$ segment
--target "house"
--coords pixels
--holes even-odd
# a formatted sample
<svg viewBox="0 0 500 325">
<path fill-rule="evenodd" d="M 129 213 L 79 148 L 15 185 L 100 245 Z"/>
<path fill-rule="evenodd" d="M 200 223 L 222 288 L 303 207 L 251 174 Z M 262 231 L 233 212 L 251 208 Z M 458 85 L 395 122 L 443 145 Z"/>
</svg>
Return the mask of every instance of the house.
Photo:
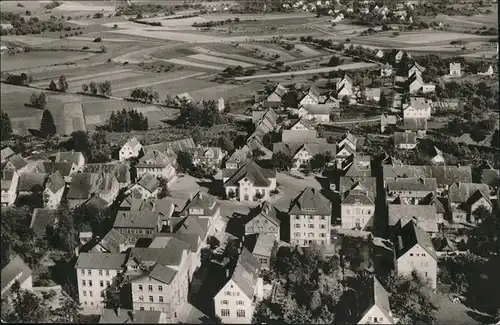
<svg viewBox="0 0 500 325">
<path fill-rule="evenodd" d="M 435 154 L 431 159 L 431 163 L 435 165 L 445 164 L 445 161 L 444 156 L 441 150 L 439 150 L 435 145 L 434 148 Z"/>
<path fill-rule="evenodd" d="M 45 236 L 47 227 L 56 228 L 58 220 L 57 219 L 57 210 L 51 209 L 45 209 L 35 208 L 33 212 L 29 228 L 36 234 L 42 237 Z"/>
<path fill-rule="evenodd" d="M 71 152 L 58 152 L 56 153 L 54 162 L 59 163 L 71 163 L 75 164 L 77 171 L 78 171 L 82 170 L 85 164 L 85 159 L 83 155 L 83 153 L 79 152 L 69 151 Z"/>
<path fill-rule="evenodd" d="M 427 118 L 423 117 L 418 117 L 420 118 L 408 118 L 403 120 L 403 129 L 407 132 L 416 132 L 417 136 L 417 138 L 421 138 L 425 136 L 427 132 Z"/>
<path fill-rule="evenodd" d="M 67 162 L 57 163 L 49 161 L 37 161 L 35 167 L 35 172 L 44 173 L 49 173 L 47 174 L 53 173 L 57 171 L 62 175 L 66 183 L 71 183 L 71 176 L 79 171 L 77 166 L 71 162 Z M 89 165 L 85 165 L 86 168 Z"/>
<path fill-rule="evenodd" d="M 45 188 L 45 183 L 48 177 L 48 174 L 42 173 L 24 173 L 20 175 L 18 185 L 17 187 L 18 197 L 23 196 L 30 195 L 36 193 L 42 193 Z"/>
<path fill-rule="evenodd" d="M 280 241 L 280 228 L 281 222 L 278 216 L 279 212 L 276 207 L 270 204 L 266 201 L 264 201 L 256 207 L 250 210 L 250 211 L 244 219 L 243 217 L 244 231 L 244 235 L 247 236 L 256 234 L 260 235 L 262 234 L 270 236 L 274 236 L 275 240 Z"/>
<path fill-rule="evenodd" d="M 165 142 L 148 145 L 143 146 L 143 151 L 158 151 L 163 153 L 168 156 L 172 153 L 176 154 L 182 151 L 186 151 L 190 148 L 192 148 L 196 146 L 194 142 L 193 138 L 189 137 L 190 138 L 184 138 L 172 141 Z"/>
<path fill-rule="evenodd" d="M 402 110 L 404 119 L 413 118 L 424 118 L 429 119 L 431 116 L 431 102 L 424 97 L 411 97 L 409 103 L 403 105 Z"/>
<path fill-rule="evenodd" d="M 419 201 L 431 194 L 435 194 L 437 190 L 437 183 L 435 178 L 399 178 L 395 179 L 387 180 L 385 184 L 386 188 L 386 198 L 388 201 L 392 201 L 397 198 L 404 204 L 419 204 Z"/>
<path fill-rule="evenodd" d="M 1 273 L 1 293 L 2 301 L 9 298 L 13 284 L 17 281 L 20 285 L 20 289 L 23 290 L 33 291 L 32 276 L 32 270 L 25 263 L 19 255 L 16 255 L 6 266 L 2 268 Z"/>
<path fill-rule="evenodd" d="M 299 101 L 299 107 L 309 104 L 313 104 L 315 105 L 319 103 L 320 93 L 318 89 L 314 86 L 310 86 L 304 93 Z"/>
<path fill-rule="evenodd" d="M 272 235 L 262 234 L 255 234 L 253 235 L 245 236 L 243 245 L 246 247 L 259 262 L 262 270 L 269 270 L 271 266 L 271 257 L 274 252 L 276 241 L 276 237 Z"/>
<path fill-rule="evenodd" d="M 320 99 L 319 104 L 323 104 L 328 106 L 332 109 L 339 109 L 340 105 L 340 100 L 337 99 L 334 93 L 331 93 L 326 96 L 322 96 Z"/>
<path fill-rule="evenodd" d="M 141 177 L 145 174 L 150 174 L 157 177 L 166 178 L 168 185 L 175 180 L 176 176 L 176 171 L 174 167 L 173 160 L 162 152 L 155 150 L 148 150 L 143 157 L 141 157 L 137 165 L 135 166 L 137 177 Z"/>
<path fill-rule="evenodd" d="M 334 14 L 332 19 L 329 21 L 334 22 L 338 22 L 343 20 L 344 19 L 344 15 L 341 13 L 337 13 L 339 14 Z"/>
<path fill-rule="evenodd" d="M 396 249 L 396 270 L 399 275 L 409 275 L 415 270 L 425 278 L 429 279 L 430 284 L 433 289 L 436 289 L 437 283 L 437 255 L 433 246 L 430 236 L 412 221 L 399 229 L 396 235 L 395 245 Z"/>
<path fill-rule="evenodd" d="M 374 275 L 365 291 L 360 293 L 360 304 L 359 309 L 362 313 L 358 317 L 359 321 L 356 324 L 396 324 L 396 321 L 393 316 L 392 313 L 389 300 L 389 294 Z"/>
<path fill-rule="evenodd" d="M 131 185 L 131 178 L 130 165 L 125 162 L 111 162 L 109 163 L 90 163 L 85 165 L 82 172 L 87 173 L 102 173 L 113 174 L 116 178 L 118 182 L 120 188 L 125 188 Z"/>
<path fill-rule="evenodd" d="M 344 199 L 350 191 L 360 191 L 364 192 L 369 196 L 372 201 L 374 201 L 376 196 L 376 178 L 368 176 L 354 177 L 346 177 L 344 176 L 339 178 L 338 191 L 341 200 L 345 200 Z"/>
<path fill-rule="evenodd" d="M 106 308 L 102 310 L 99 320 L 99 323 L 120 324 L 163 324 L 167 323 L 166 314 L 159 311 L 123 309 L 119 307 L 115 309 Z"/>
<path fill-rule="evenodd" d="M 294 162 L 292 168 L 293 170 L 297 170 L 301 168 L 301 166 L 308 165 L 315 156 L 321 154 L 325 155 L 329 155 L 332 160 L 335 158 L 336 152 L 336 144 L 332 144 L 328 143 L 327 144 L 309 143 L 299 145 L 292 153 L 292 158 Z"/>
<path fill-rule="evenodd" d="M 282 139 L 283 143 L 291 144 L 292 143 L 326 143 L 326 138 L 318 138 L 317 130 L 283 130 L 282 135 Z"/>
<path fill-rule="evenodd" d="M 352 157 L 345 160 L 343 170 L 346 170 L 344 177 L 370 177 L 372 173 L 371 168 L 371 156 L 359 156 L 355 157 Z"/>
<path fill-rule="evenodd" d="M 386 63 L 381 67 L 380 74 L 381 77 L 390 77 L 392 74 L 392 66 Z"/>
<path fill-rule="evenodd" d="M 9 170 L 16 171 L 19 175 L 25 172 L 28 172 L 29 167 L 29 163 L 19 154 L 11 156 L 3 165 L 2 168 L 4 170 Z"/>
<path fill-rule="evenodd" d="M 282 99 L 282 98 L 288 91 L 283 85 L 279 84 L 277 84 L 273 91 L 267 96 L 265 100 L 270 106 L 271 107 L 279 107 L 281 103 Z"/>
<path fill-rule="evenodd" d="M 490 64 L 491 65 L 486 65 L 479 67 L 478 66 L 477 72 L 478 70 L 477 74 L 480 75 L 492 76 L 494 74 L 494 70 L 492 65 Z"/>
<path fill-rule="evenodd" d="M 15 152 L 9 147 L 5 147 L 5 148 L 1 150 L 0 154 L 1 158 L 1 163 L 3 164 L 11 157 L 15 155 Z"/>
<path fill-rule="evenodd" d="M 1 186 L 1 206 L 8 206 L 13 205 L 16 200 L 17 196 L 17 188 L 19 180 L 19 174 L 14 170 L 3 169 L 2 173 Z"/>
<path fill-rule="evenodd" d="M 134 137 L 130 139 L 122 146 L 122 147 L 119 152 L 119 160 L 122 161 L 129 160 L 127 159 L 139 157 L 143 153 L 143 149 L 141 143 L 136 139 L 138 138 Z"/>
<path fill-rule="evenodd" d="M 80 305 L 86 312 L 99 312 L 104 306 L 104 300 L 107 289 L 116 284 L 117 276 L 123 272 L 126 259 L 126 254 L 112 253 L 80 253 L 75 265 L 78 287 L 78 293 Z"/>
<path fill-rule="evenodd" d="M 264 130 L 264 134 L 272 131 L 276 128 L 277 124 L 278 116 L 276 112 L 271 108 L 268 109 L 264 111 L 253 111 L 252 114 L 252 119 L 256 127 L 257 128 L 261 128 Z"/>
<path fill-rule="evenodd" d="M 476 210 L 481 206 L 490 212 L 492 211 L 493 207 L 489 197 L 490 190 L 488 184 L 468 183 L 457 182 L 450 185 L 448 189 L 448 199 L 450 206 L 452 209 L 452 222 L 459 222 L 468 221 L 472 223 L 476 223 L 474 212 Z M 468 220 L 463 220 L 464 211 L 467 219 Z"/>
<path fill-rule="evenodd" d="M 114 174 L 98 173 L 100 174 L 92 173 L 78 173 L 73 175 L 66 197 L 71 208 L 85 203 L 94 197 L 98 197 L 105 201 L 104 203 L 108 206 L 112 204 L 114 200 L 117 196 L 119 191 L 119 185 Z"/>
<path fill-rule="evenodd" d="M 228 158 L 225 163 L 225 167 L 228 169 L 236 169 L 242 166 L 250 159 L 252 155 L 252 151 L 248 145 L 244 145 L 242 148 L 238 149 L 235 150 Z"/>
<path fill-rule="evenodd" d="M 249 161 L 237 169 L 231 168 L 227 168 L 223 170 L 223 184 L 227 198 L 235 198 L 241 202 L 257 200 L 269 200 L 270 192 L 276 189 L 276 169 L 264 169 L 252 161 Z"/>
<path fill-rule="evenodd" d="M 384 56 L 384 52 L 383 51 L 379 49 L 376 49 L 372 51 L 372 53 L 375 57 L 380 58 L 382 58 Z"/>
<path fill-rule="evenodd" d="M 357 138 L 354 136 L 349 132 L 347 132 L 343 137 L 340 142 L 337 143 L 336 157 L 337 167 L 338 168 L 340 169 L 345 160 L 352 156 L 356 153 L 356 150 Z"/>
<path fill-rule="evenodd" d="M 384 133 L 388 125 L 389 126 L 393 126 L 397 125 L 398 119 L 399 118 L 395 115 L 388 115 L 384 113 L 382 114 L 381 115 L 381 132 Z"/>
<path fill-rule="evenodd" d="M 43 193 L 44 207 L 50 209 L 56 209 L 59 205 L 62 199 L 66 186 L 64 178 L 59 171 L 50 174 L 47 179 Z"/>
<path fill-rule="evenodd" d="M 346 145 L 353 149 L 355 152 L 357 143 L 357 138 L 349 132 L 346 132 L 342 138 L 340 142 L 338 142 L 338 147 L 341 148 L 346 146 Z"/>
<path fill-rule="evenodd" d="M 374 221 L 375 205 L 374 200 L 369 196 L 367 191 L 361 190 L 350 190 L 341 204 L 341 227 L 345 229 L 349 229 L 370 230 L 373 226 Z"/>
<path fill-rule="evenodd" d="M 210 236 L 214 235 L 218 232 L 222 230 L 223 226 L 221 218 L 220 209 L 220 205 L 217 201 L 216 198 L 209 194 L 199 191 L 194 196 L 191 194 L 189 199 L 186 204 L 186 205 L 181 213 L 181 215 L 188 217 L 196 216 L 201 219 L 204 219 L 208 221 L 208 232 Z"/>
<path fill-rule="evenodd" d="M 262 297 L 263 280 L 259 276 L 261 266 L 258 260 L 245 248 L 243 248 L 233 272 L 227 269 L 227 275 L 228 281 L 219 291 L 214 298 L 214 304 L 215 314 L 221 319 L 221 323 L 231 323 L 250 324 L 257 304 Z"/>
<path fill-rule="evenodd" d="M 408 79 L 407 84 L 408 90 L 410 94 L 415 94 L 421 91 L 423 94 L 434 92 L 435 90 L 435 85 L 433 84 L 428 84 L 424 82 L 422 78 L 418 73 L 415 73 Z"/>
<path fill-rule="evenodd" d="M 128 242 L 127 237 L 123 235 L 116 229 L 111 229 L 102 239 L 98 240 L 96 244 L 90 250 L 91 252 L 106 253 L 122 253 L 126 251 L 129 247 L 133 247 L 134 245 Z"/>
<path fill-rule="evenodd" d="M 315 130 L 314 124 L 309 120 L 305 118 L 301 118 L 297 119 L 291 120 L 288 122 L 290 123 L 288 126 L 288 130 L 295 131 L 306 131 Z"/>
<path fill-rule="evenodd" d="M 298 115 L 300 119 L 305 119 L 310 121 L 314 120 L 317 122 L 329 122 L 330 120 L 331 107 L 325 104 L 304 104 L 300 106 L 298 111 Z"/>
<path fill-rule="evenodd" d="M 186 92 L 186 93 L 177 94 L 174 98 L 174 102 L 179 106 L 183 105 L 184 104 L 193 103 L 194 101 L 194 100 L 190 95 L 190 94 Z"/>
<path fill-rule="evenodd" d="M 225 108 L 225 102 L 223 98 L 222 97 L 218 97 L 220 98 L 217 101 L 217 110 L 220 112 L 224 112 Z"/>
<path fill-rule="evenodd" d="M 452 76 L 461 76 L 461 64 L 458 62 L 450 62 L 449 67 L 449 75 Z"/>
<path fill-rule="evenodd" d="M 437 221 L 438 225 L 443 224 L 445 219 L 450 219 L 448 218 L 449 214 L 449 206 L 448 208 L 449 203 L 447 198 L 438 196 L 434 193 L 430 193 L 425 197 L 419 200 L 418 203 L 420 205 L 434 205 L 436 208 Z"/>
<path fill-rule="evenodd" d="M 373 101 L 378 102 L 380 99 L 381 93 L 381 89 L 379 88 L 365 88 L 364 93 L 365 98 L 369 101 Z"/>
<path fill-rule="evenodd" d="M 293 245 L 308 246 L 314 242 L 318 244 L 328 245 L 330 242 L 330 231 L 332 207 L 331 203 L 322 195 L 318 189 L 307 187 L 291 202 L 289 211 L 290 219 L 290 243 Z"/>
<path fill-rule="evenodd" d="M 394 145 L 396 149 L 407 149 L 411 150 L 416 148 L 417 144 L 417 134 L 413 132 L 394 132 L 393 137 L 393 139 Z"/>
<path fill-rule="evenodd" d="M 434 234 L 438 233 L 438 225 L 437 220 L 436 207 L 432 205 L 422 205 L 400 204 L 389 204 L 388 207 L 389 224 L 390 229 L 397 229 L 398 222 L 402 226 L 403 226 L 410 222 L 415 222 L 418 227 L 429 233 Z"/>
<path fill-rule="evenodd" d="M 128 211 L 118 211 L 113 226 L 114 229 L 127 238 L 127 242 L 136 243 L 139 238 L 153 238 L 161 230 L 162 226 L 160 215 L 154 211 L 142 210 L 132 210 Z"/>
<path fill-rule="evenodd" d="M 126 194 L 132 194 L 133 198 L 141 199 L 156 198 L 158 194 L 161 189 L 160 182 L 158 178 L 150 174 L 144 174 L 137 183 L 133 185 L 127 190 Z"/>
<path fill-rule="evenodd" d="M 225 151 L 218 147 L 197 147 L 190 150 L 192 155 L 192 159 L 193 165 L 198 166 L 202 166 L 212 168 L 219 168 L 226 154 Z"/>
<path fill-rule="evenodd" d="M 411 76 L 416 75 L 421 77 L 421 74 L 426 70 L 416 62 L 414 62 L 410 67 L 408 71 L 408 78 L 413 77 Z"/>
<path fill-rule="evenodd" d="M 191 267 L 191 249 L 190 244 L 173 237 L 156 237 L 148 247 L 135 247 L 131 249 L 126 264 L 127 270 L 125 274 L 125 278 L 131 285 L 133 310 L 154 310 L 166 313 L 167 323 L 177 323 L 180 312 L 187 304 L 188 294 L 188 287 L 191 280 L 189 277 L 189 271 Z"/>
</svg>

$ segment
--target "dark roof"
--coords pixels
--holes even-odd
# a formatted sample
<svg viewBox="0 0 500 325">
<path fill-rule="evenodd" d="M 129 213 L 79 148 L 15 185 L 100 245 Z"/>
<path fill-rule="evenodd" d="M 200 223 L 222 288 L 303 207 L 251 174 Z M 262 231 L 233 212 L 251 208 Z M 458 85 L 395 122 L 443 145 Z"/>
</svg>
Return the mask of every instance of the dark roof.
<svg viewBox="0 0 500 325">
<path fill-rule="evenodd" d="M 279 226 L 281 222 L 278 217 L 278 212 L 277 208 L 272 205 L 268 202 L 264 201 L 256 207 L 250 211 L 250 212 L 245 219 L 245 224 L 249 222 L 259 215 L 262 216 L 276 225 Z"/>
<path fill-rule="evenodd" d="M 398 258 L 405 254 L 406 252 L 418 244 L 424 249 L 437 261 L 437 256 L 432 243 L 431 238 L 425 231 L 417 226 L 414 222 L 410 221 L 397 232 L 397 237 L 398 239 L 396 245 L 396 258 Z"/>
<path fill-rule="evenodd" d="M 58 171 L 54 171 L 56 172 L 51 173 L 47 179 L 46 188 L 52 192 L 52 193 L 56 193 L 58 191 L 62 188 L 64 188 L 66 184 L 63 175 Z"/>
<path fill-rule="evenodd" d="M 172 237 L 187 243 L 189 244 L 193 253 L 197 252 L 199 247 L 199 243 L 200 237 L 198 234 L 190 233 L 182 233 L 178 232 L 174 233 L 165 233 L 161 232 L 157 234 L 157 237 Z M 201 238 L 202 241 L 205 238 Z"/>
<path fill-rule="evenodd" d="M 137 183 L 147 190 L 152 193 L 153 192 L 159 188 L 160 184 L 160 182 L 158 178 L 152 175 L 147 173 L 146 175 L 145 173 Z"/>
<path fill-rule="evenodd" d="M 186 151 L 187 149 L 195 147 L 194 139 L 190 138 L 184 138 L 182 139 L 175 140 L 173 141 L 160 143 L 149 145 L 143 147 L 145 151 L 155 150 L 160 151 L 166 151 L 170 149 L 176 153 L 180 152 L 181 151 Z"/>
<path fill-rule="evenodd" d="M 424 116 L 424 118 L 405 118 L 404 120 L 403 127 L 405 130 L 414 131 L 423 130 L 427 130 L 427 120 Z"/>
<path fill-rule="evenodd" d="M 449 186 L 448 192 L 448 197 L 450 202 L 455 203 L 463 203 L 467 202 L 476 191 L 481 191 L 485 197 L 489 197 L 489 187 L 487 184 L 469 183 L 454 183 Z"/>
<path fill-rule="evenodd" d="M 361 191 L 357 190 L 351 190 L 353 191 L 349 191 L 348 195 L 346 197 L 342 202 L 342 204 L 347 204 L 351 205 L 355 204 L 370 205 L 374 205 L 373 201 L 366 192 Z"/>
<path fill-rule="evenodd" d="M 45 182 L 48 176 L 46 173 L 22 173 L 19 178 L 19 182 L 17 187 L 17 191 L 19 192 L 23 191 L 30 192 L 35 190 L 38 188 L 39 191 L 43 191 L 45 187 Z"/>
<path fill-rule="evenodd" d="M 12 184 L 12 181 L 14 177 L 15 173 L 15 171 L 11 170 L 4 170 L 6 169 L 2 170 L 1 189 L 4 190 L 9 190 Z"/>
<path fill-rule="evenodd" d="M 234 282 L 243 292 L 249 299 L 252 299 L 257 280 L 261 265 L 257 259 L 245 248 L 243 248 L 239 257 L 238 261 L 231 278 Z"/>
<path fill-rule="evenodd" d="M 250 161 L 237 169 L 229 170 L 228 171 L 224 170 L 224 173 L 233 174 L 224 184 L 224 186 L 235 186 L 240 180 L 244 178 L 248 178 L 255 186 L 269 186 L 271 182 L 268 178 L 276 178 L 276 169 L 265 169 L 261 167 L 254 162 Z"/>
<path fill-rule="evenodd" d="M 434 193 L 429 193 L 429 194 L 420 200 L 419 200 L 418 204 L 421 205 L 435 205 L 436 209 L 436 213 L 443 214 L 447 212 L 446 206 L 448 205 L 447 198 L 439 197 Z"/>
<path fill-rule="evenodd" d="M 188 201 L 184 209 L 185 213 L 189 214 L 189 209 L 203 209 L 203 215 L 208 216 L 212 216 L 219 207 L 219 204 L 213 196 L 205 192 L 199 191 L 193 197 L 193 198 Z"/>
<path fill-rule="evenodd" d="M 55 172 L 56 171 L 60 172 L 63 177 L 69 176 L 70 175 L 73 164 L 72 162 L 56 162 L 46 161 L 42 161 L 37 164 L 37 168 L 40 172 L 51 173 Z"/>
<path fill-rule="evenodd" d="M 120 270 L 124 266 L 126 259 L 126 254 L 114 253 L 105 253 L 91 252 L 89 253 L 80 253 L 80 254 L 76 263 L 75 268 L 80 269 L 101 269 Z"/>
<path fill-rule="evenodd" d="M 289 120 L 288 129 L 290 129 L 294 126 L 299 123 L 303 124 L 308 130 L 315 130 L 314 124 L 310 121 L 304 118 L 299 118 L 301 119 L 293 119 Z M 298 131 L 304 131 L 302 130 L 295 130 Z"/>
<path fill-rule="evenodd" d="M 262 234 L 256 234 L 250 235 L 245 236 L 245 246 L 251 253 L 255 255 L 271 257 L 272 252 L 275 244 L 276 238 L 274 235 Z"/>
<path fill-rule="evenodd" d="M 22 154 L 16 154 L 18 155 L 11 156 L 8 160 L 14 167 L 17 171 L 18 170 L 26 166 L 29 163 L 20 155 Z"/>
<path fill-rule="evenodd" d="M 144 324 L 148 324 L 159 323 L 161 319 L 161 311 L 156 311 L 136 310 L 120 309 L 118 312 L 112 309 L 103 309 L 99 319 L 99 323 L 111 323 Z"/>
<path fill-rule="evenodd" d="M 371 157 L 367 156 L 368 160 L 363 159 L 366 157 L 361 157 L 357 156 L 359 157 L 352 157 L 352 159 L 347 158 L 348 164 L 350 159 L 352 163 L 345 174 L 344 173 L 344 177 L 370 177 L 371 175 Z"/>
<path fill-rule="evenodd" d="M 85 206 L 94 208 L 94 209 L 102 211 L 103 210 L 109 206 L 110 204 L 98 194 L 93 194 L 84 204 Z"/>
<path fill-rule="evenodd" d="M 388 207 L 389 222 L 389 226 L 395 226 L 399 221 L 403 224 L 416 220 L 418 225 L 423 229 L 428 232 L 438 232 L 437 220 L 436 207 L 433 205 L 420 205 L 398 204 L 389 204 Z"/>
<path fill-rule="evenodd" d="M 292 201 L 290 207 L 289 214 L 298 215 L 331 215 L 331 202 L 324 197 L 320 192 L 320 190 L 315 188 L 307 187 Z"/>
<path fill-rule="evenodd" d="M 166 154 L 160 151 L 156 150 L 148 150 L 143 157 L 141 157 L 139 161 L 135 166 L 137 168 L 163 168 L 171 164 L 171 160 L 169 156 Z"/>
<path fill-rule="evenodd" d="M 200 218 L 196 216 L 189 216 L 179 220 L 174 229 L 174 232 L 189 234 L 197 234 L 201 238 L 205 238 L 208 231 L 209 221 L 207 218 Z"/>
<path fill-rule="evenodd" d="M 72 151 L 68 152 L 57 152 L 55 156 L 55 162 L 68 162 L 78 164 L 80 160 L 83 155 L 81 152 L 77 152 Z"/>
<path fill-rule="evenodd" d="M 387 180 L 386 183 L 387 189 L 390 191 L 396 191 L 400 190 L 411 191 L 430 191 L 435 192 L 437 189 L 437 183 L 435 178 L 398 178 L 396 179 Z"/>
<path fill-rule="evenodd" d="M 114 174 L 114 175 L 119 183 L 123 183 L 127 184 L 131 182 L 130 167 L 127 163 L 119 163 L 113 162 L 111 163 L 96 163 L 86 164 L 83 169 L 83 172 L 94 173 L 99 173 Z"/>
<path fill-rule="evenodd" d="M 99 242 L 98 244 L 111 253 L 121 253 L 120 244 L 124 244 L 127 242 L 127 238 L 120 233 L 116 230 L 115 229 L 111 229 Z"/>
<path fill-rule="evenodd" d="M 32 271 L 24 262 L 20 256 L 16 255 L 1 271 L 1 295 L 3 296 L 16 280 L 21 284 L 32 275 Z"/>
<path fill-rule="evenodd" d="M 466 203 L 470 206 L 482 198 L 486 199 L 487 202 L 491 205 L 492 205 L 492 203 L 489 197 L 490 196 L 484 193 L 484 192 L 480 190 L 476 190 L 469 198 Z"/>
<path fill-rule="evenodd" d="M 143 211 L 132 210 L 128 211 L 119 211 L 116 216 L 113 226 L 113 228 L 142 228 L 155 229 L 159 222 L 159 216 L 157 213 L 150 211 Z"/>
<path fill-rule="evenodd" d="M 282 135 L 282 141 L 285 143 L 303 143 L 307 142 L 312 143 L 312 142 L 321 143 L 326 143 L 326 139 L 324 138 L 318 138 L 317 135 L 317 131 L 315 130 L 283 130 Z"/>
<path fill-rule="evenodd" d="M 95 174 L 89 173 L 78 173 L 73 175 L 71 181 L 67 195 L 67 199 L 85 199 L 89 198 L 92 193 L 96 191 Z"/>
<path fill-rule="evenodd" d="M 443 187 L 448 186 L 455 182 L 472 183 L 472 173 L 471 166 L 449 166 L 409 165 L 383 165 L 383 171 L 384 179 L 401 177 L 404 178 L 436 178 L 438 187 Z"/>
<path fill-rule="evenodd" d="M 45 209 L 35 208 L 32 215 L 30 226 L 34 233 L 38 235 L 43 235 L 45 232 L 47 226 L 54 226 L 57 218 L 57 210 L 49 209 Z"/>
<path fill-rule="evenodd" d="M 339 186 L 339 190 L 342 195 L 347 192 L 353 189 L 357 188 L 361 188 L 367 191 L 372 194 L 371 198 L 374 199 L 376 192 L 376 177 L 340 177 Z"/>
</svg>

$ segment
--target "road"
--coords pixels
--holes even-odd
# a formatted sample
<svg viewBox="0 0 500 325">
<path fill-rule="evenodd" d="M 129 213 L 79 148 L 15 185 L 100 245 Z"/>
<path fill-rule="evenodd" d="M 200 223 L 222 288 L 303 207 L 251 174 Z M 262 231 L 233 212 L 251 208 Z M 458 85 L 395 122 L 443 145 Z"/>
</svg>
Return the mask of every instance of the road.
<svg viewBox="0 0 500 325">
<path fill-rule="evenodd" d="M 267 78 L 281 77 L 285 77 L 293 75 L 297 75 L 318 74 L 323 72 L 327 72 L 339 70 L 347 70 L 364 69 L 378 66 L 376 65 L 378 64 L 362 62 L 356 62 L 358 63 L 353 63 L 341 65 L 334 67 L 324 67 L 315 69 L 311 69 L 298 71 L 293 71 L 277 73 L 257 75 L 241 77 L 236 77 L 235 80 L 249 80 Z"/>
</svg>

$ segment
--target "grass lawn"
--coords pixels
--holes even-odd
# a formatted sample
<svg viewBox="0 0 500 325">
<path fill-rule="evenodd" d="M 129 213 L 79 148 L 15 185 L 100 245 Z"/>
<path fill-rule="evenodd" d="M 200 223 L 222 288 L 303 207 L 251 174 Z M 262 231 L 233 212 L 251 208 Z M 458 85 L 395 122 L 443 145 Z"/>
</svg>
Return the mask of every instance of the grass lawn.
<svg viewBox="0 0 500 325">
<path fill-rule="evenodd" d="M 475 311 L 467 307 L 461 303 L 453 303 L 445 294 L 438 293 L 436 297 L 438 309 L 437 314 L 437 324 L 452 324 L 457 325 L 480 324 L 491 323 L 491 318 L 487 315 L 482 314 Z"/>
</svg>

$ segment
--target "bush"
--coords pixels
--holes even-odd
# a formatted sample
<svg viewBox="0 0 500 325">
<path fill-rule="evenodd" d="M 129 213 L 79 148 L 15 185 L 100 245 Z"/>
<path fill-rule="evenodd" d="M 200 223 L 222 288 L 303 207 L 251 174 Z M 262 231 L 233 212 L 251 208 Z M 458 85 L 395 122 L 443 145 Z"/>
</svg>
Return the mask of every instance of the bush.
<svg viewBox="0 0 500 325">
<path fill-rule="evenodd" d="M 85 46 L 81 49 L 83 50 L 87 50 L 90 48 L 87 46 Z"/>
<path fill-rule="evenodd" d="M 103 40 L 99 37 L 95 38 L 93 42 L 96 42 L 97 43 L 102 41 Z"/>
</svg>

